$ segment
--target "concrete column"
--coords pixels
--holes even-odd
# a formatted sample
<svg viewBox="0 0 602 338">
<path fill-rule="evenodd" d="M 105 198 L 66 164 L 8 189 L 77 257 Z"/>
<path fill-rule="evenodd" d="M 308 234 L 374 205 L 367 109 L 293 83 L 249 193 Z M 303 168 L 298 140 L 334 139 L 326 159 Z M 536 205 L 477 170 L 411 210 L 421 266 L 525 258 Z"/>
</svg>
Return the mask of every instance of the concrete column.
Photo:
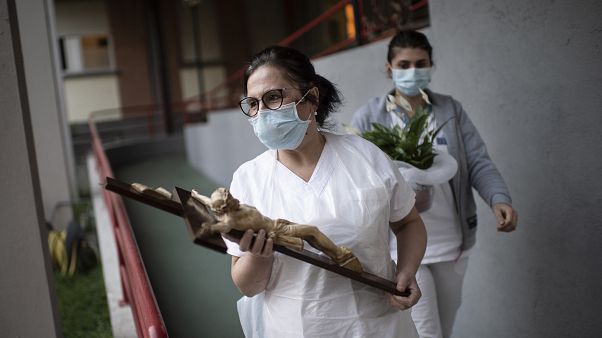
<svg viewBox="0 0 602 338">
<path fill-rule="evenodd" d="M 39 168 L 39 177 L 45 218 L 50 222 L 55 205 L 60 202 L 69 201 L 76 197 L 74 169 L 72 148 L 65 110 L 61 108 L 62 100 L 58 83 L 58 66 L 56 62 L 55 43 L 56 38 L 51 25 L 47 6 L 52 6 L 52 2 L 48 0 L 25 0 L 16 2 L 19 30 L 19 38 L 22 50 L 24 74 L 33 131 L 37 160 Z M 62 211 L 68 210 L 61 219 L 55 219 L 57 226 L 64 226 L 72 216 L 69 208 L 63 208 Z"/>
<path fill-rule="evenodd" d="M 58 327 L 55 308 L 54 291 L 47 247 L 47 239 L 33 133 L 33 119 L 29 106 L 24 63 L 21 51 L 16 5 L 14 0 L 0 0 L 0 101 L 2 112 L 2 121 L 0 132 L 0 143 L 2 147 L 0 154 L 0 177 L 2 177 L 2 199 L 0 205 L 0 213 L 2 220 L 0 227 L 0 298 L 2 302 L 0 309 L 0 332 L 7 337 L 54 337 L 61 336 Z"/>
</svg>

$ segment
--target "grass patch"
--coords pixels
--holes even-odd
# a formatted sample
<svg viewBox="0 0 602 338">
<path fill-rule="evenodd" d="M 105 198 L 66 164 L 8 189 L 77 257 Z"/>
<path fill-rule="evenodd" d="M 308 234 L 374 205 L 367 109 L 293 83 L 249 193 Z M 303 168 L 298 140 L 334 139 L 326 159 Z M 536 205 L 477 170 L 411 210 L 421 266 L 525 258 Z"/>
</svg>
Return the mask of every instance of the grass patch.
<svg viewBox="0 0 602 338">
<path fill-rule="evenodd" d="M 112 332 L 101 265 L 99 264 L 87 273 L 76 273 L 73 277 L 63 276 L 56 270 L 54 274 L 59 302 L 59 312 L 64 338 L 80 337 L 91 338 L 103 338 L 112 337 Z"/>
</svg>

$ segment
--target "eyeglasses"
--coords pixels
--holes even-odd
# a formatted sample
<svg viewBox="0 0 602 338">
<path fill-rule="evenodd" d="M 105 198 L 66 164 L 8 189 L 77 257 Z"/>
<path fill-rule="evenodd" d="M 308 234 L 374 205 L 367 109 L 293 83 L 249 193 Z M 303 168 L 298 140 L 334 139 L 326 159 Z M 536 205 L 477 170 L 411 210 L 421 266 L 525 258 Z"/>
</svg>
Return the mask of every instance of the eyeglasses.
<svg viewBox="0 0 602 338">
<path fill-rule="evenodd" d="M 279 89 L 274 89 L 267 92 L 261 97 L 261 101 L 265 107 L 271 110 L 277 110 L 282 106 L 284 99 L 283 92 L 288 88 L 283 88 Z M 260 104 L 260 100 L 256 98 L 250 97 L 244 97 L 239 103 L 240 108 L 244 114 L 250 117 L 254 117 L 258 113 Z M 305 94 L 300 101 L 298 102 L 302 101 L 305 96 Z"/>
</svg>

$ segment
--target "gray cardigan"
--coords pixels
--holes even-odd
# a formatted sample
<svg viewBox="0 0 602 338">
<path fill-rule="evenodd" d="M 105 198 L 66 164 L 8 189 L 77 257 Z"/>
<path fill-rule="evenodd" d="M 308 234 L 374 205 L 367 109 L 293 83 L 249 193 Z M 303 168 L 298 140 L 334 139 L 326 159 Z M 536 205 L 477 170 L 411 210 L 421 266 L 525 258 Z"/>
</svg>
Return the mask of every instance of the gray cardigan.
<svg viewBox="0 0 602 338">
<path fill-rule="evenodd" d="M 458 101 L 449 96 L 438 94 L 427 90 L 428 97 L 432 104 L 432 111 L 437 124 L 440 125 L 451 118 L 456 117 L 442 128 L 447 140 L 448 152 L 458 161 L 458 172 L 449 182 L 451 186 L 462 229 L 463 240 L 462 245 L 462 250 L 467 250 L 475 244 L 477 220 L 476 206 L 472 190 L 473 186 L 482 198 L 491 206 L 498 203 L 504 203 L 511 204 L 511 197 L 503 178 L 490 158 L 483 140 Z M 372 99 L 366 104 L 358 109 L 352 120 L 352 126 L 363 132 L 371 129 L 372 123 L 376 122 L 388 127 L 392 124 L 391 114 L 385 110 L 386 95 Z"/>
</svg>

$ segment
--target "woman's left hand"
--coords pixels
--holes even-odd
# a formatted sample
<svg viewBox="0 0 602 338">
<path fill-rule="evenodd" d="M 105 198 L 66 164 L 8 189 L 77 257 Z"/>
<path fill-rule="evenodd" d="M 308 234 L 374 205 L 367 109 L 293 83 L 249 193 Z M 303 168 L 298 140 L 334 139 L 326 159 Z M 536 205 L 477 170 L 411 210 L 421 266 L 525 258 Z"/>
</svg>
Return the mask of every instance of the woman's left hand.
<svg viewBox="0 0 602 338">
<path fill-rule="evenodd" d="M 492 208 L 493 211 L 496 218 L 498 231 L 507 232 L 511 232 L 515 230 L 517 225 L 517 220 L 518 216 L 516 211 L 509 205 L 505 203 L 496 203 Z"/>
<path fill-rule="evenodd" d="M 402 296 L 397 296 L 390 294 L 389 295 L 391 305 L 401 310 L 405 310 L 408 309 L 417 303 L 421 296 L 421 292 L 419 288 L 416 280 L 415 275 L 410 275 L 402 273 L 399 273 L 397 277 L 397 284 L 396 288 L 401 291 L 409 291 L 410 295 L 406 297 Z"/>
</svg>

